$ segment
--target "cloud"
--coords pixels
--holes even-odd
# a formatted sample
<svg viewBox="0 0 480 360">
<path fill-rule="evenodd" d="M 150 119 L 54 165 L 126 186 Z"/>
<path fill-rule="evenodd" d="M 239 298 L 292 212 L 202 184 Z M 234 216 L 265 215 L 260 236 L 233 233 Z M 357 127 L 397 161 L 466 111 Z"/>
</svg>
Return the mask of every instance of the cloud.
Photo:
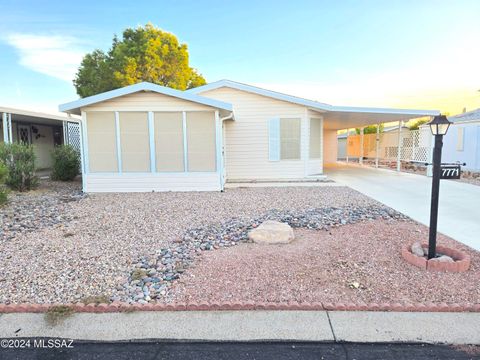
<svg viewBox="0 0 480 360">
<path fill-rule="evenodd" d="M 34 71 L 67 81 L 72 81 L 84 54 L 79 45 L 78 39 L 71 37 L 58 35 L 52 36 L 14 33 L 7 36 L 4 40 L 18 51 L 20 58 L 20 64 Z"/>
</svg>

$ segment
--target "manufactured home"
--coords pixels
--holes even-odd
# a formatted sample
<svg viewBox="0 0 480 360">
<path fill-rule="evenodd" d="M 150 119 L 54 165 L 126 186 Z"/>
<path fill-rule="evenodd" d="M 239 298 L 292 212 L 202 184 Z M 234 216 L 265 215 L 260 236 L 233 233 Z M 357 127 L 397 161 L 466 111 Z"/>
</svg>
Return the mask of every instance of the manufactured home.
<svg viewBox="0 0 480 360">
<path fill-rule="evenodd" d="M 453 123 L 447 133 L 444 137 L 443 142 L 442 160 L 446 162 L 456 162 L 465 163 L 464 169 L 475 172 L 480 172 L 480 109 L 474 110 L 450 117 L 447 118 Z"/>
<path fill-rule="evenodd" d="M 337 130 L 393 121 L 407 121 L 412 118 L 437 115 L 439 111 L 350 107 L 330 105 L 227 80 L 223 80 L 185 91 L 181 91 L 145 82 L 110 91 L 61 105 L 60 111 L 81 116 L 83 190 L 87 192 L 205 191 L 221 191 L 226 182 L 298 180 L 323 177 L 324 167 L 337 161 Z"/>
<path fill-rule="evenodd" d="M 70 117 L 27 110 L 7 107 L 0 107 L 0 142 L 10 143 L 17 142 L 32 145 L 36 156 L 36 166 L 37 170 L 50 170 L 52 166 L 52 160 L 51 153 L 56 145 L 69 144 L 80 151 L 80 129 L 78 121 L 75 117 Z"/>
</svg>

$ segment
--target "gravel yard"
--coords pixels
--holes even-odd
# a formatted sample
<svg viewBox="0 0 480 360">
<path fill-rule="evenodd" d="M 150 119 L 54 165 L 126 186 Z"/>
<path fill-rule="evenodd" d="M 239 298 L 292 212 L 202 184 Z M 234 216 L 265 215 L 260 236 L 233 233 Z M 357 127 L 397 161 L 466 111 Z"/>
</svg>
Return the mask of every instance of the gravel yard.
<svg viewBox="0 0 480 360">
<path fill-rule="evenodd" d="M 27 195 L 11 196 L 12 202 L 1 209 L 0 266 L 0 303 L 34 303 L 77 302 L 89 296 L 100 296 L 129 302 L 203 300 L 311 300 L 356 299 L 393 298 L 397 300 L 428 294 L 427 280 L 434 276 L 442 285 L 442 301 L 479 301 L 478 285 L 475 292 L 467 287 L 454 296 L 452 290 L 478 281 L 479 254 L 473 256 L 472 270 L 465 275 L 426 274 L 400 261 L 400 247 L 412 237 L 426 232 L 425 228 L 404 219 L 401 215 L 365 196 L 346 187 L 249 188 L 231 189 L 225 192 L 100 194 L 79 195 L 79 183 L 63 184 L 44 182 L 41 189 Z M 268 217 L 288 222 L 296 229 L 298 240 L 284 247 L 261 248 L 252 244 L 241 244 L 248 230 Z M 360 284 L 358 289 L 350 289 L 356 281 Z M 386 258 L 387 250 L 394 255 Z M 373 259 L 367 254 L 379 254 Z"/>
<path fill-rule="evenodd" d="M 19 197 L 11 196 L 11 203 L 3 207 L 0 228 L 4 230 L 9 222 L 19 226 L 31 219 L 43 219 L 33 231 L 16 232 L 13 237 L 4 235 L 7 231 L 3 230 L 0 245 L 0 303 L 38 302 L 43 303 L 78 301 L 88 296 L 111 296 L 117 287 L 125 282 L 132 270 L 133 265 L 143 257 L 154 256 L 159 250 L 179 241 L 187 230 L 223 222 L 235 218 L 247 222 L 273 209 L 282 210 L 293 210 L 318 207 L 341 207 L 379 205 L 374 201 L 346 187 L 286 188 L 261 188 L 235 189 L 221 192 L 100 194 L 94 194 L 71 201 L 64 202 L 59 199 L 78 195 L 79 183 L 63 185 L 44 181 L 40 190 Z M 17 213 L 19 201 L 23 204 L 19 220 L 12 221 L 10 217 L 3 214 Z M 44 212 L 45 216 L 38 216 L 37 207 L 48 203 Z"/>
<path fill-rule="evenodd" d="M 407 241 L 428 239 L 428 228 L 411 221 L 381 220 L 369 221 L 333 228 L 328 231 L 320 231 L 301 229 L 295 230 L 296 239 L 289 245 L 261 245 L 250 243 L 206 253 L 200 259 L 194 269 L 190 270 L 174 287 L 175 300 L 186 302 L 203 302 L 242 301 L 265 302 L 305 301 L 338 303 L 353 302 L 438 302 L 452 303 L 461 302 L 480 303 L 480 253 L 467 250 L 472 256 L 471 269 L 464 273 L 448 273 L 426 272 L 406 263 L 400 255 L 400 247 Z M 449 245 L 458 249 L 468 249 L 455 241 L 441 235 L 438 239 L 439 244 Z"/>
</svg>

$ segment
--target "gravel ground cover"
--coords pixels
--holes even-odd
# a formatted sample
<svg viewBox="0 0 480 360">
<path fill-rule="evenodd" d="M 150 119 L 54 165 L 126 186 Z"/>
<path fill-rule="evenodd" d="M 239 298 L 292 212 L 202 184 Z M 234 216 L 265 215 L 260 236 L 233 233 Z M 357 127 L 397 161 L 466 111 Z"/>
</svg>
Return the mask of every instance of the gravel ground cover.
<svg viewBox="0 0 480 360">
<path fill-rule="evenodd" d="M 156 256 L 143 257 L 135 266 L 129 277 L 122 286 L 117 287 L 117 294 L 113 296 L 113 300 L 144 303 L 154 300 L 167 301 L 173 300 L 174 296 L 169 290 L 187 269 L 195 265 L 195 258 L 204 252 L 234 246 L 248 241 L 248 232 L 266 220 L 274 220 L 289 224 L 292 228 L 302 228 L 329 231 L 331 228 L 367 220 L 386 219 L 391 220 L 395 219 L 406 220 L 405 216 L 386 207 L 375 204 L 359 206 L 352 205 L 348 207 L 337 208 L 333 207 L 311 208 L 296 210 L 271 210 L 262 216 L 252 219 L 233 219 L 217 224 L 187 230 L 181 239 L 174 244 L 157 252 Z"/>
<path fill-rule="evenodd" d="M 37 190 L 26 192 L 10 192 L 8 199 L 8 204 L 0 208 L 0 242 L 7 241 L 28 232 L 38 232 L 40 229 L 66 223 L 75 218 L 74 214 L 68 211 L 68 203 L 82 199 L 85 195 L 82 194 L 79 182 L 74 182 L 68 183 L 43 180 Z"/>
<path fill-rule="evenodd" d="M 426 272 L 406 263 L 399 254 L 402 244 L 412 241 L 425 241 L 428 237 L 428 228 L 415 222 L 389 219 L 363 222 L 332 228 L 327 231 L 295 229 L 296 241 L 286 245 L 261 245 L 250 243 L 205 253 L 197 262 L 196 266 L 190 270 L 173 286 L 171 293 L 176 300 L 184 302 L 201 302 L 243 301 L 264 302 L 304 301 L 337 303 L 342 302 L 421 302 L 452 303 L 463 302 L 480 303 L 480 253 L 442 235 L 438 239 L 439 243 L 468 251 L 472 256 L 471 269 L 464 273 L 448 273 Z"/>
<path fill-rule="evenodd" d="M 115 296 L 129 279 L 136 264 L 143 258 L 156 258 L 158 251 L 180 243 L 187 231 L 230 221 L 237 221 L 249 223 L 273 210 L 282 211 L 295 211 L 326 207 L 357 207 L 380 206 L 377 202 L 355 191 L 345 187 L 238 188 L 221 192 L 101 194 L 92 194 L 74 201 L 57 201 L 65 195 L 69 198 L 78 193 L 79 184 L 65 185 L 68 190 L 55 183 L 45 182 L 41 203 L 48 202 L 58 205 L 61 216 L 68 217 L 65 221 L 50 220 L 59 214 L 52 210 L 52 216 L 45 216 L 46 226 L 40 225 L 32 232 L 19 232 L 0 243 L 0 303 L 14 303 L 29 302 L 36 303 L 75 302 L 89 296 Z M 13 201 L 1 210 L 2 214 L 12 212 Z M 4 229 L 6 218 L 2 215 L 0 228 Z M 27 212 L 24 218 L 40 218 Z M 37 193 L 29 193 L 33 199 Z"/>
<path fill-rule="evenodd" d="M 472 260 L 473 272 L 469 272 L 465 278 L 427 274 L 400 261 L 400 247 L 415 235 L 425 239 L 426 228 L 411 222 L 402 215 L 347 187 L 238 188 L 223 192 L 183 193 L 103 194 L 79 195 L 79 183 L 67 184 L 44 182 L 40 190 L 17 198 L 1 209 L 0 227 L 10 234 L 0 239 L 0 303 L 41 303 L 74 302 L 93 296 L 140 303 L 155 301 L 256 300 L 262 301 L 305 300 L 325 301 L 376 298 L 402 300 L 412 297 L 414 287 L 423 288 L 432 276 L 440 282 L 450 284 L 441 289 L 443 301 L 478 300 L 480 294 L 464 290 L 455 295 L 451 289 L 459 289 L 476 277 L 478 283 L 478 253 Z M 245 243 L 247 231 L 267 219 L 286 221 L 295 228 L 298 239 L 285 247 L 260 248 L 256 245 Z M 24 214 L 14 221 L 15 225 L 36 222 L 36 226 L 24 226 L 25 230 L 10 230 L 12 217 L 3 214 Z M 385 257 L 387 251 L 394 257 Z"/>
</svg>

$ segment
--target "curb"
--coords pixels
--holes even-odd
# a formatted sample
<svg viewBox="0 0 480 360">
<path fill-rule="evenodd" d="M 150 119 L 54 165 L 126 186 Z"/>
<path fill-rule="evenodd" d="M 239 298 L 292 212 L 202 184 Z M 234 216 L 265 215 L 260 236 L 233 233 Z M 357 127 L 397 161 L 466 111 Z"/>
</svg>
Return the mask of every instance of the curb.
<svg viewBox="0 0 480 360">
<path fill-rule="evenodd" d="M 79 313 L 111 313 L 145 311 L 228 311 L 260 310 L 325 311 L 371 311 L 396 312 L 480 312 L 480 303 L 475 304 L 471 303 L 456 303 L 452 304 L 440 303 L 410 303 L 406 302 L 400 303 L 336 303 L 338 304 L 317 302 L 311 303 L 300 303 L 296 302 L 278 303 L 229 302 L 219 303 L 198 303 L 194 302 L 190 303 L 154 304 L 133 304 L 118 302 L 94 304 L 71 303 L 61 304 L 0 304 L 0 313 L 43 313 L 53 310 L 57 307 L 68 307 Z"/>
</svg>

